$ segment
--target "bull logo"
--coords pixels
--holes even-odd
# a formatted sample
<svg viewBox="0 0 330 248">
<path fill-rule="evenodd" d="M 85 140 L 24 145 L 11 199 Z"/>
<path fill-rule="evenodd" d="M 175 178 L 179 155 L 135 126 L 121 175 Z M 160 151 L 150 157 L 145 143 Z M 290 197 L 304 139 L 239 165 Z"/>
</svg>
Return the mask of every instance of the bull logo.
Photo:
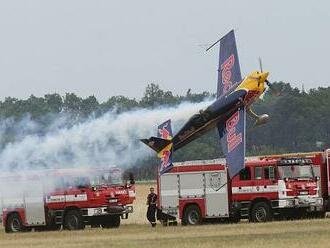
<svg viewBox="0 0 330 248">
<path fill-rule="evenodd" d="M 221 173 L 212 173 L 210 176 L 210 186 L 213 190 L 217 191 L 222 187 L 221 180 Z"/>
</svg>

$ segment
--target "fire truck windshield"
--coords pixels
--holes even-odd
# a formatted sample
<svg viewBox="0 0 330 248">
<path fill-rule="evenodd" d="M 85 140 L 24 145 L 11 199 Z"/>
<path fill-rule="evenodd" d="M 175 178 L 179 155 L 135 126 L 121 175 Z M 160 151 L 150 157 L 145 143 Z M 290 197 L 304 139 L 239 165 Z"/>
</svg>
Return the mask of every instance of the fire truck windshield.
<svg viewBox="0 0 330 248">
<path fill-rule="evenodd" d="M 90 177 L 91 185 L 93 186 L 112 185 L 119 185 L 123 184 L 122 178 L 122 174 L 120 170 L 112 170 L 109 172 L 101 173 L 93 175 Z"/>
<path fill-rule="evenodd" d="M 77 188 L 92 187 L 104 186 L 115 185 L 123 185 L 122 177 L 122 173 L 121 169 L 117 168 L 110 168 L 112 169 L 89 170 L 88 172 L 84 171 L 76 171 L 69 173 L 63 174 L 54 178 L 55 181 L 51 183 L 56 189 L 60 189 L 70 187 L 79 187 Z"/>
<path fill-rule="evenodd" d="M 310 179 L 314 177 L 312 167 L 311 165 L 280 165 L 282 166 L 278 166 L 278 170 L 280 178 L 283 179 L 287 178 L 292 179 L 306 179 L 304 178 Z"/>
</svg>

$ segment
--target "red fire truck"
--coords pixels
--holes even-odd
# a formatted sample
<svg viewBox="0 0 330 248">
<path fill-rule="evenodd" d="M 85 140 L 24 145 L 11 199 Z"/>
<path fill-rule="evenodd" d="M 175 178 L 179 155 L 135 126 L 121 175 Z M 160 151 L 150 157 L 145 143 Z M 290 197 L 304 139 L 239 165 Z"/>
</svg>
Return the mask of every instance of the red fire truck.
<svg viewBox="0 0 330 248">
<path fill-rule="evenodd" d="M 2 207 L 2 220 L 6 232 L 14 232 L 36 230 L 57 230 L 62 227 L 69 230 L 75 230 L 82 229 L 87 225 L 94 227 L 114 228 L 119 227 L 121 219 L 127 219 L 129 213 L 133 212 L 132 204 L 135 198 L 135 191 L 134 180 L 131 175 L 127 182 L 123 182 L 122 172 L 120 168 L 113 167 L 105 169 L 97 169 L 93 168 L 85 169 L 63 169 L 29 173 L 9 174 L 0 178 L 0 211 Z"/>
<path fill-rule="evenodd" d="M 262 222 L 269 221 L 275 218 L 286 217 L 291 218 L 303 216 L 324 216 L 329 192 L 329 152 L 324 153 L 298 154 L 290 154 L 247 158 L 245 169 L 229 181 L 225 161 L 220 159 L 213 160 L 190 161 L 177 163 L 168 171 L 158 177 L 158 188 L 159 200 L 158 204 L 160 211 L 158 217 L 164 224 L 181 219 L 182 224 L 194 225 L 208 219 L 226 219 L 236 222 L 244 218 L 254 222 Z"/>
</svg>

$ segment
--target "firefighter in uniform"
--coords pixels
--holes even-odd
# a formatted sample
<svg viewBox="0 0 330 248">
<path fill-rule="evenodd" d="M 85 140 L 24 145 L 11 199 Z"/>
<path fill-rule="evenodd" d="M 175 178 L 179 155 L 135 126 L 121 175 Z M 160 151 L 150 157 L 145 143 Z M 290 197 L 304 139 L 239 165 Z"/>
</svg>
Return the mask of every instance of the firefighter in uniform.
<svg viewBox="0 0 330 248">
<path fill-rule="evenodd" d="M 152 227 L 155 227 L 156 225 L 156 220 L 155 216 L 157 208 L 156 204 L 157 200 L 157 194 L 154 193 L 154 189 L 152 186 L 150 189 L 150 192 L 147 198 L 147 206 L 148 204 L 147 217 L 148 221 L 151 223 Z"/>
</svg>

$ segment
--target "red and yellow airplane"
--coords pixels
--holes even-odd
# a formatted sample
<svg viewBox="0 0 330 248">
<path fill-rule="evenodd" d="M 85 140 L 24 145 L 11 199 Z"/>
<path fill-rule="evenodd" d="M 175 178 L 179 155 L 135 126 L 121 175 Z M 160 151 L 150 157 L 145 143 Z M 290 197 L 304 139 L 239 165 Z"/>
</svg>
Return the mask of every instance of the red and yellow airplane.
<svg viewBox="0 0 330 248">
<path fill-rule="evenodd" d="M 217 97 L 216 101 L 205 109 L 194 115 L 187 121 L 177 134 L 173 136 L 171 126 L 170 120 L 166 121 L 158 127 L 158 137 L 151 137 L 148 139 L 142 139 L 141 141 L 157 152 L 162 161 L 161 168 L 161 172 L 163 172 L 171 167 L 172 163 L 172 153 L 199 137 L 211 129 L 217 126 L 222 144 L 223 152 L 225 153 L 230 177 L 234 176 L 244 167 L 245 155 L 246 112 L 256 120 L 254 125 L 260 125 L 266 123 L 270 117 L 266 114 L 258 115 L 252 111 L 251 106 L 266 90 L 266 83 L 270 88 L 271 86 L 267 78 L 270 72 L 256 71 L 252 72 L 242 79 L 241 76 L 234 31 L 232 30 L 220 40 L 219 64 Z"/>
</svg>

